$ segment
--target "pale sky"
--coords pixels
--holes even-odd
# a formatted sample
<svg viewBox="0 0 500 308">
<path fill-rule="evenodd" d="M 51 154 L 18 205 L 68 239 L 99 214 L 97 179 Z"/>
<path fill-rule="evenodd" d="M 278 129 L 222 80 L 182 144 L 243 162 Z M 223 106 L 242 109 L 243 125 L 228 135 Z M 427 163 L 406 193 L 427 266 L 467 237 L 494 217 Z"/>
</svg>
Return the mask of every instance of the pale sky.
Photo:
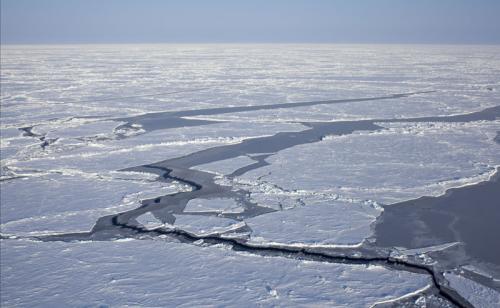
<svg viewBox="0 0 500 308">
<path fill-rule="evenodd" d="M 217 42 L 328 43 L 472 43 L 500 44 L 500 0 L 287 0 L 91 0 L 1 0 L 1 43 L 197 43 Z"/>
</svg>

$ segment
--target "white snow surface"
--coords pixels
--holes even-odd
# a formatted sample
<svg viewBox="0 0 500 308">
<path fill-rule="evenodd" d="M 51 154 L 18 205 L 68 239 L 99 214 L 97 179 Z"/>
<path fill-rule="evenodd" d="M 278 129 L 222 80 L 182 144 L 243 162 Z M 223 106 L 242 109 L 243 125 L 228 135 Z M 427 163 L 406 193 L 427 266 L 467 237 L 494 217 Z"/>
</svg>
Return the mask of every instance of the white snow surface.
<svg viewBox="0 0 500 308">
<path fill-rule="evenodd" d="M 132 240 L 109 242 L 49 242 L 45 243 L 26 241 L 3 240 L 1 248 L 3 267 L 1 277 L 2 307 L 65 306 L 161 306 L 191 307 L 198 306 L 227 306 L 234 307 L 243 305 L 272 306 L 279 305 L 290 306 L 305 305 L 347 307 L 367 307 L 374 303 L 400 297 L 420 289 L 431 283 L 430 277 L 413 273 L 389 270 L 380 266 L 348 265 L 295 260 L 278 257 L 266 257 L 228 250 L 223 247 L 207 247 L 157 241 Z"/>
<path fill-rule="evenodd" d="M 295 110 L 291 109 L 262 114 L 267 119 L 310 119 L 355 118 L 371 116 L 383 116 L 396 117 L 419 114 L 447 114 L 479 109 L 498 103 L 500 55 L 498 46 L 457 46 L 367 45 L 164 45 L 2 46 L 2 110 L 5 114 L 4 125 L 13 125 L 20 122 L 27 124 L 77 116 L 109 117 L 168 110 L 180 110 L 235 105 L 253 105 L 274 103 L 382 96 L 387 94 L 431 90 L 438 92 L 395 101 L 369 102 L 357 104 L 335 105 Z M 114 100 L 107 102 L 101 100 L 109 98 Z M 256 119 L 253 114 L 245 118 Z M 143 98 L 137 95 L 152 95 Z"/>
</svg>

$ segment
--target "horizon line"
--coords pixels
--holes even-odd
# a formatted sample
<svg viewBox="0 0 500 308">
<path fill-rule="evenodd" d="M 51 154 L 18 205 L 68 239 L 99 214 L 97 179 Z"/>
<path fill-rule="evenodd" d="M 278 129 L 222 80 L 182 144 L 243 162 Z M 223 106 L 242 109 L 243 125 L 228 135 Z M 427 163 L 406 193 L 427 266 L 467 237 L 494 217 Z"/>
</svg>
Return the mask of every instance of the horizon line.
<svg viewBox="0 0 500 308">
<path fill-rule="evenodd" d="M 500 45 L 500 42 L 313 42 L 315 41 L 307 42 L 280 41 L 275 42 L 261 41 L 246 41 L 242 42 L 236 41 L 217 41 L 211 42 L 207 41 L 179 42 L 171 41 L 169 42 L 0 42 L 0 46 L 39 46 L 50 45 L 54 46 L 59 45 L 435 45 L 468 46 L 481 45 L 492 46 L 496 46 Z"/>
</svg>

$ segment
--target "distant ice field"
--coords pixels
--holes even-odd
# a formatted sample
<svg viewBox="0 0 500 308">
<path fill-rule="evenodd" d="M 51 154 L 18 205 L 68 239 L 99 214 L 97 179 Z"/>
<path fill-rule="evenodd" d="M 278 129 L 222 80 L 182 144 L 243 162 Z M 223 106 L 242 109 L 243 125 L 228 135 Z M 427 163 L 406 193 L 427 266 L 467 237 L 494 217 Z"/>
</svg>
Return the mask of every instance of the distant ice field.
<svg viewBox="0 0 500 308">
<path fill-rule="evenodd" d="M 285 45 L 280 46 L 256 45 L 241 46 L 217 45 L 138 45 L 88 46 L 2 46 L 2 97 L 3 125 L 29 125 L 73 116 L 109 117 L 160 111 L 187 110 L 220 106 L 234 106 L 380 96 L 386 94 L 433 90 L 438 90 L 434 94 L 381 104 L 377 102 L 337 106 L 324 106 L 302 110 L 284 110 L 271 114 L 260 114 L 263 119 L 310 119 L 333 120 L 341 118 L 363 118 L 384 115 L 391 117 L 449 114 L 480 109 L 498 103 L 499 71 L 498 46 L 455 46 Z M 259 118 L 258 114 L 236 116 Z M 158 95 L 138 97 L 162 92 Z"/>
</svg>

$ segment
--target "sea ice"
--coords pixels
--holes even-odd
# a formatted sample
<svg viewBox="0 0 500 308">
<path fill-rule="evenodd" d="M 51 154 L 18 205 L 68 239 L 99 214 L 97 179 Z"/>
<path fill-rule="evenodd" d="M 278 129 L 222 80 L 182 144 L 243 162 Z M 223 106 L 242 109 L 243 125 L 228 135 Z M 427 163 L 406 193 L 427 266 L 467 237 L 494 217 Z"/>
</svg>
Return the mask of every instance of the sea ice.
<svg viewBox="0 0 500 308">
<path fill-rule="evenodd" d="M 149 181 L 131 180 L 109 177 L 100 178 L 100 176 L 88 177 L 77 175 L 48 174 L 42 176 L 30 177 L 4 182 L 1 186 L 1 202 L 2 206 L 1 225 L 3 233 L 22 235 L 46 233 L 74 232 L 89 231 L 100 217 L 135 208 L 140 206 L 140 200 L 185 190 L 186 188 L 182 185 Z"/>
<path fill-rule="evenodd" d="M 1 222 L 2 234 L 29 235 L 47 233 L 88 231 L 99 217 L 135 208 L 141 200 L 187 189 L 184 184 L 155 182 L 151 177 L 115 171 L 183 156 L 217 146 L 239 143 L 246 139 L 308 129 L 303 122 L 373 119 L 394 119 L 461 114 L 499 105 L 500 53 L 498 46 L 373 46 L 371 45 L 239 45 L 2 46 L 1 88 Z M 229 251 L 223 247 L 204 247 L 156 240 L 101 242 L 33 242 L 22 240 L 1 240 L 2 258 L 1 307 L 28 306 L 126 306 L 173 305 L 180 306 L 256 304 L 266 306 L 368 306 L 375 303 L 385 303 L 426 289 L 431 282 L 429 276 L 391 270 L 382 267 L 312 262 Z M 369 226 L 379 213 L 374 201 L 387 204 L 428 195 L 442 194 L 446 189 L 486 180 L 499 164 L 498 144 L 493 141 L 500 129 L 498 120 L 487 123 L 376 123 L 386 129 L 340 136 L 326 136 L 320 142 L 292 147 L 265 158 L 270 164 L 233 178 L 223 177 L 256 161 L 244 156 L 194 167 L 220 174 L 216 181 L 249 191 L 251 201 L 279 211 L 248 219 L 254 233 L 252 241 L 304 244 L 355 245 L 371 234 Z M 422 91 L 435 91 L 405 97 L 377 100 L 186 117 L 216 121 L 202 126 L 148 131 L 138 123 L 122 126 L 124 118 L 159 112 L 379 97 Z M 194 199 L 185 208 L 193 215 L 178 215 L 174 226 L 199 234 L 221 233 L 243 223 L 221 217 L 201 215 L 200 210 L 231 212 L 240 210 L 233 201 Z M 450 285 L 479 305 L 498 305 L 498 296 L 449 273 Z M 153 215 L 145 214 L 137 219 L 149 228 L 160 226 Z M 18 129 L 33 126 L 31 138 Z"/>
<path fill-rule="evenodd" d="M 352 203 L 316 198 L 309 198 L 304 201 L 307 205 L 263 215 L 245 220 L 248 226 L 252 229 L 250 242 L 261 243 L 267 243 L 292 244 L 308 246 L 356 246 L 372 234 L 371 225 L 380 214 L 380 210 L 367 203 Z"/>
<path fill-rule="evenodd" d="M 155 217 L 152 213 L 148 212 L 144 214 L 143 214 L 136 218 L 136 221 L 142 226 L 148 230 L 152 230 L 161 227 L 165 226 L 165 224 Z"/>
<path fill-rule="evenodd" d="M 305 128 L 299 124 L 260 124 L 236 125 L 229 123 L 215 123 L 210 125 L 205 125 L 202 129 L 184 128 L 186 127 L 153 131 L 139 136 L 116 140 L 109 140 L 109 138 L 89 140 L 73 139 L 60 139 L 52 145 L 44 149 L 39 146 L 40 142 L 29 148 L 19 148 L 18 153 L 4 162 L 6 166 L 24 169 L 50 170 L 64 168 L 80 169 L 94 172 L 104 170 L 112 171 L 181 156 L 215 146 L 240 142 L 248 138 L 258 137 L 284 131 L 299 131 Z M 90 132 L 87 136 L 94 136 Z"/>
<path fill-rule="evenodd" d="M 244 211 L 244 208 L 233 199 L 224 198 L 220 198 L 208 199 L 197 198 L 189 201 L 186 206 L 184 212 L 187 213 L 205 212 L 224 213 L 240 213 Z"/>
<path fill-rule="evenodd" d="M 240 168 L 256 163 L 256 160 L 251 159 L 247 156 L 239 156 L 234 158 L 216 161 L 211 163 L 200 165 L 195 166 L 192 168 L 204 171 L 221 175 L 229 175 Z"/>
<path fill-rule="evenodd" d="M 2 240 L 2 274 L 1 278 L 2 298 L 2 307 L 64 306 L 124 306 L 128 305 L 153 306 L 162 305 L 188 307 L 207 305 L 241 306 L 250 303 L 267 306 L 282 305 L 289 306 L 306 305 L 334 306 L 338 307 L 369 306 L 374 303 L 394 299 L 424 288 L 432 283 L 429 276 L 414 273 L 390 270 L 381 266 L 349 265 L 296 260 L 279 257 L 266 257 L 228 250 L 223 247 L 207 247 L 148 240 L 132 240 L 108 242 L 35 242 L 20 240 Z"/>
<path fill-rule="evenodd" d="M 495 307 L 500 305 L 500 293 L 494 290 L 464 277 L 453 273 L 445 273 L 445 279 L 449 281 L 449 286 L 455 290 L 472 304 L 476 307 Z"/>
<path fill-rule="evenodd" d="M 438 195 L 444 193 L 446 189 L 485 180 L 495 171 L 495 166 L 500 165 L 500 157 L 498 153 L 498 146 L 491 138 L 491 134 L 500 124 L 496 121 L 492 124 L 473 123 L 458 127 L 454 125 L 444 126 L 438 129 L 422 127 L 411 133 L 402 133 L 398 130 L 384 130 L 373 133 L 357 133 L 349 135 L 328 137 L 320 142 L 296 146 L 282 151 L 268 158 L 269 165 L 250 171 L 235 180 L 242 182 L 259 182 L 275 185 L 287 191 L 303 190 L 334 194 L 349 198 L 368 199 L 387 204 L 415 198 L 424 195 Z"/>
<path fill-rule="evenodd" d="M 193 215 L 189 215 L 175 214 L 176 219 L 174 225 L 175 228 L 181 229 L 199 236 L 211 234 L 219 234 L 227 232 L 236 230 L 245 226 L 245 223 L 232 219 L 219 217 L 215 216 Z"/>
</svg>

